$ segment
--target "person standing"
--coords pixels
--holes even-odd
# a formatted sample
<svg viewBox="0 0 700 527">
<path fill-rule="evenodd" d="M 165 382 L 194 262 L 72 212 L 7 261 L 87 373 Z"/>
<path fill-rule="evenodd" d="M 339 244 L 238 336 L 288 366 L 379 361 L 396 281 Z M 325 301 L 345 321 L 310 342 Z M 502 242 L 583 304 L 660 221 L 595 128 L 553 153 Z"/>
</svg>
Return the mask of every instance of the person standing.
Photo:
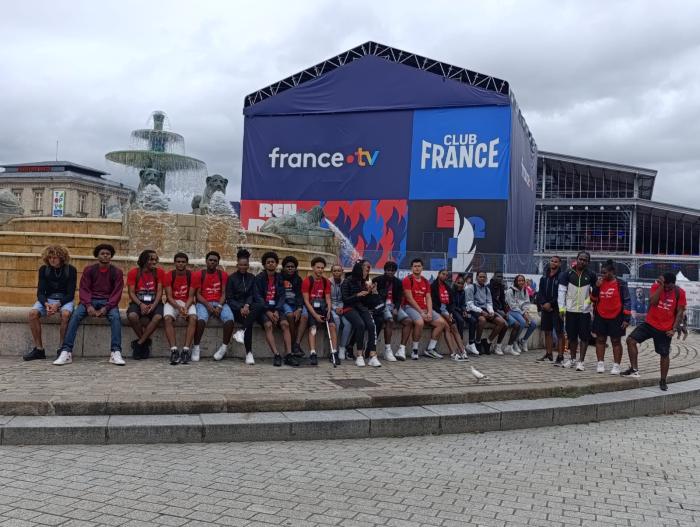
<svg viewBox="0 0 700 527">
<path fill-rule="evenodd" d="M 592 290 L 591 299 L 595 307 L 593 325 L 593 332 L 596 336 L 597 373 L 605 373 L 605 364 L 604 359 L 607 339 L 609 336 L 612 346 L 614 363 L 610 372 L 613 376 L 620 374 L 620 365 L 622 357 L 622 349 L 621 338 L 625 333 L 631 319 L 631 303 L 629 290 L 626 282 L 616 277 L 615 263 L 611 260 L 607 260 L 602 268 L 603 276 L 598 278 Z"/>
<path fill-rule="evenodd" d="M 541 328 L 545 337 L 545 355 L 538 360 L 537 362 L 554 361 L 553 353 L 554 347 L 554 335 L 558 337 L 556 346 L 557 350 L 557 355 L 554 365 L 558 366 L 562 365 L 564 352 L 563 349 L 564 339 L 561 338 L 563 327 L 558 305 L 558 295 L 559 275 L 561 268 L 561 258 L 555 255 L 551 257 L 548 266 L 545 267 L 543 276 L 540 279 L 536 300 L 541 310 Z"/>
<path fill-rule="evenodd" d="M 197 323 L 191 360 L 195 362 L 199 361 L 201 352 L 200 344 L 207 322 L 211 316 L 220 319 L 223 324 L 223 334 L 222 343 L 213 356 L 214 360 L 221 360 L 227 351 L 234 329 L 234 318 L 230 308 L 225 302 L 225 290 L 228 277 L 227 273 L 219 268 L 220 256 L 217 251 L 211 251 L 205 256 L 206 268 L 195 275 Z"/>
<path fill-rule="evenodd" d="M 130 301 L 127 311 L 127 318 L 137 338 L 131 342 L 132 355 L 135 360 L 148 359 L 151 352 L 151 341 L 150 337 L 155 331 L 163 316 L 163 306 L 162 302 L 163 286 L 165 278 L 163 270 L 157 266 L 159 259 L 157 253 L 152 250 L 143 250 L 137 259 L 137 266 L 129 271 L 127 275 L 127 284 Z M 144 328 L 143 320 L 149 320 Z"/>
<path fill-rule="evenodd" d="M 667 272 L 657 279 L 650 289 L 649 307 L 645 322 L 635 328 L 626 340 L 630 364 L 630 368 L 620 374 L 629 377 L 639 377 L 638 360 L 638 345 L 648 339 L 653 339 L 655 352 L 660 356 L 660 378 L 659 385 L 661 390 L 667 391 L 667 376 L 670 364 L 670 347 L 673 335 L 679 328 L 684 316 L 687 303 L 685 291 L 676 285 L 676 278 L 673 273 Z"/>
<path fill-rule="evenodd" d="M 61 348 L 59 356 L 52 364 L 61 366 L 72 363 L 72 354 L 75 340 L 80 323 L 87 316 L 98 318 L 106 317 L 109 321 L 111 330 L 110 353 L 110 363 L 120 366 L 126 365 L 121 353 L 121 320 L 118 306 L 124 289 L 124 279 L 122 271 L 110 263 L 116 251 L 113 246 L 108 244 L 100 244 L 94 248 L 93 253 L 98 262 L 84 269 L 81 278 L 79 288 L 79 299 L 80 303 L 71 316 Z"/>
<path fill-rule="evenodd" d="M 591 315 L 592 309 L 590 295 L 593 286 L 597 280 L 595 273 L 588 268 L 590 261 L 590 254 L 585 251 L 580 251 L 577 256 L 575 266 L 560 272 L 558 291 L 558 303 L 560 314 L 565 316 L 565 324 L 571 358 L 564 361 L 563 366 L 568 368 L 575 364 L 576 371 L 585 371 L 584 362 L 587 348 L 591 335 Z M 579 355 L 576 361 L 577 351 Z"/>
<path fill-rule="evenodd" d="M 74 266 L 69 264 L 70 258 L 69 252 L 65 247 L 58 245 L 53 245 L 45 248 L 42 254 L 43 265 L 38 270 L 37 299 L 27 316 L 33 342 L 33 349 L 23 355 L 23 360 L 28 361 L 46 358 L 42 337 L 40 318 L 53 316 L 60 313 L 59 342 L 63 342 L 68 325 L 74 306 L 74 301 L 77 279 L 77 272 Z"/>
<path fill-rule="evenodd" d="M 175 269 L 165 275 L 164 280 L 166 299 L 163 309 L 164 326 L 166 338 L 170 347 L 170 365 L 187 364 L 191 357 L 191 351 L 197 320 L 195 302 L 195 289 L 192 283 L 193 279 L 192 272 L 187 268 L 188 262 L 188 255 L 180 251 L 174 257 Z M 178 317 L 187 321 L 184 344 L 180 351 L 177 346 L 174 322 Z"/>
</svg>

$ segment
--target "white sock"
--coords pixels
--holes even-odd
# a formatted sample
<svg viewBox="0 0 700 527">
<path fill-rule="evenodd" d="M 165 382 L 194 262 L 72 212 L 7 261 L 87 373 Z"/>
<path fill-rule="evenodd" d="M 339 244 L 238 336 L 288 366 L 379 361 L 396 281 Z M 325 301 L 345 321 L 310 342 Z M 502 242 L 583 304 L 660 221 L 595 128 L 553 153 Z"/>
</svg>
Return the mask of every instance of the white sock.
<svg viewBox="0 0 700 527">
<path fill-rule="evenodd" d="M 437 345 L 437 340 L 432 339 L 429 341 L 428 348 L 430 350 L 434 350 Z"/>
<path fill-rule="evenodd" d="M 315 349 L 311 349 L 310 352 L 310 354 L 316 354 L 316 350 Z"/>
<path fill-rule="evenodd" d="M 172 351 L 177 351 L 178 348 L 175 346 L 174 346 L 169 349 Z"/>
<path fill-rule="evenodd" d="M 391 349 L 392 349 L 390 344 L 386 344 L 385 346 L 385 350 L 387 351 L 391 351 Z"/>
<path fill-rule="evenodd" d="M 405 351 L 405 345 L 401 344 L 399 347 L 399 351 Z"/>
<path fill-rule="evenodd" d="M 416 351 L 419 349 L 419 342 L 413 342 L 413 350 Z"/>
<path fill-rule="evenodd" d="M 340 345 L 338 349 L 339 351 L 340 352 L 345 353 L 346 349 L 345 347 L 341 346 Z"/>
</svg>

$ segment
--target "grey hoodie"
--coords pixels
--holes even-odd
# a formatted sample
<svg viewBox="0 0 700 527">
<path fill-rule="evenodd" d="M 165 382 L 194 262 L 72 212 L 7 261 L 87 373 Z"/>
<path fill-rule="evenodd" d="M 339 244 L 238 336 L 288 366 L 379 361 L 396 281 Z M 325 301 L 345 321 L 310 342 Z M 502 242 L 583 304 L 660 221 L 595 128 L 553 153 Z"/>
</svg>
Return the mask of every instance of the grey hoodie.
<svg viewBox="0 0 700 527">
<path fill-rule="evenodd" d="M 523 313 L 527 312 L 530 305 L 530 300 L 525 287 L 521 290 L 514 286 L 512 286 L 506 289 L 505 294 L 506 302 L 511 310 L 518 313 Z"/>
</svg>

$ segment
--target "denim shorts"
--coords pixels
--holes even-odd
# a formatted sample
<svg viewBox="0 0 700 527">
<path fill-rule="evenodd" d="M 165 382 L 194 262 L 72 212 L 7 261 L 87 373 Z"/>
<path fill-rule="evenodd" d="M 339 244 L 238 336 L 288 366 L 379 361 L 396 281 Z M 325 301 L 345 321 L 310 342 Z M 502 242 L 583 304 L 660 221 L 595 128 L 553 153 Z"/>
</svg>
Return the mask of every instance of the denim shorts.
<svg viewBox="0 0 700 527">
<path fill-rule="evenodd" d="M 394 319 L 393 311 L 394 305 L 386 305 L 383 309 L 383 317 L 385 321 L 389 321 Z M 396 318 L 396 322 L 401 322 L 410 316 L 406 312 L 403 307 L 398 307 Z"/>
<path fill-rule="evenodd" d="M 234 320 L 233 314 L 230 308 L 227 304 L 222 305 L 217 302 L 210 302 L 210 306 L 217 307 L 223 306 L 219 317 L 222 322 L 228 322 Z M 197 303 L 196 306 L 196 312 L 198 320 L 207 322 L 210 317 L 209 313 L 204 305 L 205 304 Z"/>
<path fill-rule="evenodd" d="M 39 313 L 40 317 L 45 317 L 47 314 L 45 305 L 44 305 L 38 301 L 32 306 L 32 309 L 37 310 Z M 59 311 L 67 311 L 68 313 L 72 313 L 74 308 L 74 304 L 72 301 L 65 304 L 61 307 Z M 59 304 L 61 300 L 56 300 L 48 299 L 47 303 L 52 304 Z"/>
<path fill-rule="evenodd" d="M 403 309 L 409 318 L 414 321 L 420 320 L 422 319 L 422 315 L 412 307 L 406 304 Z M 433 309 L 432 316 L 432 320 L 435 320 L 439 318 L 442 318 L 440 314 Z"/>
<path fill-rule="evenodd" d="M 285 303 L 284 303 L 282 307 L 282 311 L 285 316 L 292 314 L 296 309 L 292 305 Z M 301 316 L 305 316 L 308 317 L 308 311 L 305 306 L 301 306 Z"/>
</svg>

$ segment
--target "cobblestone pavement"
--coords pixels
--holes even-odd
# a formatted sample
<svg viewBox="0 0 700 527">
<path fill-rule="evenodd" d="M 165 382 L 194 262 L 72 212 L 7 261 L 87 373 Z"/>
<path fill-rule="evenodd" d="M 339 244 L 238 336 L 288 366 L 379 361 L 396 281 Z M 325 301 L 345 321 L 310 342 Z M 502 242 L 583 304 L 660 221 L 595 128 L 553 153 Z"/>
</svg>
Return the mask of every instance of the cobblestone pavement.
<svg viewBox="0 0 700 527">
<path fill-rule="evenodd" d="M 309 442 L 172 445 L 3 447 L 0 452 L 0 526 L 60 525 L 65 526 L 146 526 L 249 525 L 370 527 L 467 526 L 697 526 L 700 522 L 700 406 L 677 414 L 590 424 L 479 434 L 411 438 Z"/>
<path fill-rule="evenodd" d="M 38 398 L 78 398 L 103 397 L 145 400 L 151 397 L 218 396 L 272 396 L 282 399 L 291 397 L 346 395 L 351 392 L 372 395 L 376 393 L 436 393 L 467 389 L 476 391 L 526 385 L 534 388 L 551 384 L 562 386 L 572 383 L 577 385 L 611 381 L 612 376 L 595 374 L 595 352 L 590 346 L 586 358 L 586 372 L 577 372 L 534 362 L 542 354 L 542 350 L 533 350 L 518 357 L 480 356 L 467 363 L 456 363 L 446 358 L 442 360 L 426 359 L 385 364 L 382 368 L 358 368 L 349 360 L 336 370 L 324 359 L 318 367 L 274 368 L 269 361 L 260 361 L 254 366 L 246 366 L 240 359 L 230 359 L 219 362 L 208 360 L 188 365 L 171 366 L 162 358 L 139 361 L 128 360 L 126 367 L 116 367 L 103 360 L 76 360 L 73 364 L 61 367 L 53 366 L 50 360 L 26 362 L 13 358 L 0 357 L 0 400 L 34 400 Z M 670 373 L 700 369 L 698 358 L 700 347 L 700 336 L 692 335 L 685 341 L 673 341 Z M 640 354 L 640 367 L 643 377 L 656 379 L 658 375 L 658 358 L 648 341 L 642 347 Z M 490 377 L 487 382 L 476 385 L 468 371 L 471 364 Z M 364 386 L 351 383 L 343 388 L 337 381 L 359 380 L 370 382 Z M 607 368 L 611 366 L 612 352 L 607 350 Z M 627 364 L 626 351 L 623 366 Z"/>
</svg>

